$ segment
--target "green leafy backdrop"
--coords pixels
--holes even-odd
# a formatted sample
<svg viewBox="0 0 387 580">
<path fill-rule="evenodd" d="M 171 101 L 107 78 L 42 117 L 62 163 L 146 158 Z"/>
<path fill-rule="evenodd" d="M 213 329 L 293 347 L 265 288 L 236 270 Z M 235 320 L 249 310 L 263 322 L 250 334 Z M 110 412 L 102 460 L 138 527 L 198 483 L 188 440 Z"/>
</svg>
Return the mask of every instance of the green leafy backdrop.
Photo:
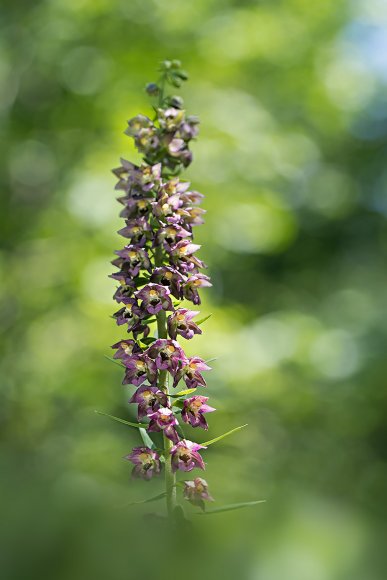
<svg viewBox="0 0 387 580">
<path fill-rule="evenodd" d="M 113 283 L 107 277 L 119 227 L 111 170 L 121 157 L 139 159 L 129 139 L 123 135 L 127 118 L 150 108 L 142 86 L 155 79 L 158 62 L 166 57 L 181 59 L 191 78 L 182 91 L 188 110 L 201 118 L 201 130 L 188 176 L 194 187 L 206 194 L 207 224 L 196 234 L 215 286 L 205 293 L 200 316 L 213 315 L 203 326 L 205 332 L 187 350 L 214 360 L 207 391 L 219 412 L 210 417 L 209 439 L 246 422 L 248 427 L 205 451 L 206 477 L 218 505 L 266 499 L 250 510 L 199 519 L 209 554 L 194 561 L 199 573 L 216 578 L 222 561 L 224 577 L 263 580 L 383 580 L 385 563 L 386 415 L 386 296 L 387 212 L 386 9 L 381 1 L 237 0 L 49 0 L 32 2 L 4 0 L 0 9 L 1 225 L 0 288 L 3 353 L 1 359 L 1 429 L 2 577 L 13 580 L 147 577 L 144 566 L 152 564 L 150 539 L 134 542 L 134 510 L 120 507 L 162 493 L 161 481 L 145 485 L 129 481 L 130 466 L 121 459 L 138 441 L 138 431 L 94 414 L 94 408 L 135 422 L 118 368 L 103 357 L 121 334 L 111 319 Z M 167 568 L 170 574 L 174 556 L 169 554 Z M 184 577 L 186 568 L 174 571 Z"/>
</svg>

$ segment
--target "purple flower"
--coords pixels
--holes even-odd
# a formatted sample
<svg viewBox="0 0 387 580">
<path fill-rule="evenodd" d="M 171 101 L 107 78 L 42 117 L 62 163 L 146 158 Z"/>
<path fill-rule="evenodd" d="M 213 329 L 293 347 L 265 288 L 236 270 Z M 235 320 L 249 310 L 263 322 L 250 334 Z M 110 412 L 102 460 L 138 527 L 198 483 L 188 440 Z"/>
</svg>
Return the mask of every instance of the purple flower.
<svg viewBox="0 0 387 580">
<path fill-rule="evenodd" d="M 181 440 L 171 448 L 172 464 L 172 469 L 175 473 L 178 469 L 184 471 L 190 471 L 196 467 L 200 468 L 204 470 L 205 466 L 204 462 L 198 451 L 200 449 L 205 449 L 206 447 L 187 440 Z"/>
<path fill-rule="evenodd" d="M 151 281 L 168 287 L 172 295 L 178 299 L 182 299 L 182 290 L 181 286 L 184 281 L 183 276 L 176 270 L 172 268 L 167 266 L 156 268 L 154 269 L 151 277 Z"/>
<path fill-rule="evenodd" d="M 125 133 L 129 136 L 135 137 L 139 135 L 139 134 L 142 129 L 152 127 L 153 125 L 152 121 L 146 116 L 139 114 L 133 118 L 128 121 L 128 126 L 126 130 L 125 129 Z"/>
<path fill-rule="evenodd" d="M 172 246 L 184 238 L 191 236 L 191 233 L 178 225 L 169 225 L 165 227 L 158 230 L 156 242 L 157 241 L 158 244 L 162 243 L 166 250 L 170 251 Z"/>
<path fill-rule="evenodd" d="M 161 191 L 161 193 L 158 197 L 158 200 L 152 204 L 153 213 L 160 221 L 165 220 L 167 216 L 173 216 L 181 204 L 182 203 L 178 194 L 168 195 L 165 191 Z"/>
<path fill-rule="evenodd" d="M 206 265 L 193 254 L 202 246 L 193 243 L 188 240 L 182 240 L 172 247 L 170 252 L 172 264 L 173 263 L 176 265 L 184 272 L 191 271 L 197 268 L 204 268 Z"/>
<path fill-rule="evenodd" d="M 158 120 L 161 127 L 167 131 L 176 131 L 184 120 L 185 111 L 171 107 L 165 110 L 160 108 L 157 110 L 158 116 Z"/>
<path fill-rule="evenodd" d="M 173 138 L 168 145 L 168 152 L 174 157 L 179 157 L 181 154 L 186 148 L 186 144 L 183 139 L 179 138 Z"/>
<path fill-rule="evenodd" d="M 169 316 L 167 321 L 168 327 L 168 331 L 171 338 L 175 340 L 178 334 L 182 336 L 187 339 L 192 339 L 195 334 L 202 334 L 201 329 L 191 320 L 200 312 L 196 311 L 192 311 L 184 308 L 180 309 L 177 309 L 173 314 Z"/>
<path fill-rule="evenodd" d="M 116 353 L 114 354 L 113 358 L 118 359 L 123 359 L 129 357 L 133 354 L 137 354 L 143 351 L 135 341 L 131 339 L 126 340 L 122 340 L 114 344 L 111 348 L 116 349 Z"/>
<path fill-rule="evenodd" d="M 191 115 L 186 117 L 185 121 L 183 121 L 179 128 L 178 133 L 184 140 L 188 141 L 196 137 L 199 131 L 198 124 L 199 126 L 199 120 L 197 116 Z"/>
<path fill-rule="evenodd" d="M 112 264 L 120 268 L 126 275 L 126 273 L 135 278 L 139 273 L 141 269 L 151 271 L 151 265 L 148 254 L 143 248 L 132 245 L 127 245 L 124 249 L 114 252 L 120 257 L 112 261 Z"/>
<path fill-rule="evenodd" d="M 170 291 L 165 286 L 151 283 L 143 287 L 142 289 L 135 293 L 136 298 L 142 301 L 141 307 L 150 314 L 156 314 L 162 310 L 167 310 L 174 311 L 170 296 Z"/>
<path fill-rule="evenodd" d="M 111 278 L 119 280 L 120 285 L 115 292 L 113 297 L 118 303 L 122 302 L 126 303 L 127 299 L 132 297 L 133 293 L 136 289 L 136 286 L 133 281 L 131 277 L 129 279 L 128 275 L 122 272 L 120 272 L 110 275 Z"/>
<path fill-rule="evenodd" d="M 129 330 L 138 322 L 139 318 L 135 311 L 133 311 L 133 308 L 136 304 L 136 300 L 132 298 L 122 298 L 121 301 L 124 305 L 120 310 L 113 314 L 113 316 L 116 320 L 117 325 L 128 324 Z"/>
<path fill-rule="evenodd" d="M 145 217 L 135 218 L 137 219 L 126 220 L 126 227 L 125 227 L 118 231 L 119 234 L 127 238 L 131 239 L 132 244 L 144 245 L 146 241 L 146 232 L 149 232 L 151 229 L 149 224 Z"/>
<path fill-rule="evenodd" d="M 199 386 L 206 386 L 206 382 L 202 376 L 201 372 L 206 371 L 211 369 L 205 362 L 204 360 L 198 357 L 192 357 L 187 359 L 185 365 L 178 369 L 175 375 L 173 386 L 176 387 L 181 378 L 183 378 L 188 388 L 195 388 Z"/>
<path fill-rule="evenodd" d="M 212 286 L 209 277 L 203 274 L 193 274 L 183 286 L 183 293 L 185 298 L 190 301 L 197 305 L 201 303 L 200 297 L 198 293 L 198 289 L 202 287 L 208 287 Z"/>
<path fill-rule="evenodd" d="M 181 415 L 184 422 L 189 423 L 193 427 L 197 427 L 199 426 L 206 430 L 208 429 L 208 425 L 205 418 L 204 418 L 203 414 L 215 411 L 216 409 L 206 404 L 208 397 L 200 396 L 194 396 L 185 400 L 183 408 Z"/>
<path fill-rule="evenodd" d="M 118 199 L 124 206 L 120 213 L 120 217 L 127 219 L 137 218 L 145 216 L 150 212 L 151 208 L 151 199 L 153 202 L 153 198 L 148 199 L 146 198 L 139 198 L 141 199 L 123 197 Z"/>
<path fill-rule="evenodd" d="M 186 211 L 185 220 L 186 224 L 190 226 L 190 227 L 194 226 L 201 225 L 204 223 L 204 218 L 203 220 L 202 216 L 207 211 L 199 207 L 194 207 L 192 208 L 187 208 Z"/>
<path fill-rule="evenodd" d="M 214 501 L 212 497 L 208 491 L 208 483 L 203 479 L 198 477 L 193 480 L 188 481 L 184 481 L 184 487 L 183 494 L 186 499 L 192 504 L 199 507 L 204 511 L 205 509 L 205 501 Z"/>
<path fill-rule="evenodd" d="M 175 427 L 178 423 L 171 409 L 167 407 L 161 407 L 153 412 L 148 412 L 148 417 L 150 418 L 150 422 L 147 430 L 150 432 L 156 432 L 163 431 L 166 436 L 170 439 L 176 444 L 179 440 Z"/>
<path fill-rule="evenodd" d="M 156 387 L 145 385 L 141 385 L 135 392 L 129 401 L 129 403 L 134 403 L 138 404 L 138 419 L 140 420 L 147 415 L 149 410 L 155 411 L 161 407 L 159 406 L 165 407 L 168 403 L 168 399 L 166 394 L 162 391 Z"/>
<path fill-rule="evenodd" d="M 145 480 L 150 480 L 154 475 L 158 475 L 161 471 L 160 456 L 154 451 L 147 447 L 138 447 L 133 449 L 131 453 L 124 458 L 130 461 L 135 465 L 132 471 L 132 476 L 136 478 L 141 478 Z"/>
<path fill-rule="evenodd" d="M 185 356 L 184 351 L 176 341 L 168 339 L 158 339 L 148 348 L 146 352 L 149 357 L 155 360 L 156 366 L 159 370 L 169 370 L 173 375 L 176 371 L 176 369 L 182 365 L 188 364 L 188 360 Z"/>
<path fill-rule="evenodd" d="M 119 180 L 115 187 L 116 190 L 122 190 L 133 196 L 142 196 L 146 192 L 156 187 L 160 184 L 161 172 L 161 164 L 150 166 L 143 164 L 139 167 L 132 163 L 124 159 L 121 159 L 121 166 L 118 168 L 113 170 L 113 172 L 119 179 Z"/>
<path fill-rule="evenodd" d="M 184 205 L 191 207 L 191 206 L 196 204 L 200 204 L 204 197 L 204 195 L 196 191 L 186 191 L 180 195 L 180 199 L 183 201 Z"/>
<path fill-rule="evenodd" d="M 139 387 L 146 379 L 150 382 L 152 386 L 156 383 L 157 377 L 157 370 L 156 365 L 153 360 L 149 358 L 146 354 L 142 353 L 143 354 L 134 354 L 128 358 L 124 358 L 123 362 L 126 368 L 123 384 L 132 384 Z"/>
</svg>

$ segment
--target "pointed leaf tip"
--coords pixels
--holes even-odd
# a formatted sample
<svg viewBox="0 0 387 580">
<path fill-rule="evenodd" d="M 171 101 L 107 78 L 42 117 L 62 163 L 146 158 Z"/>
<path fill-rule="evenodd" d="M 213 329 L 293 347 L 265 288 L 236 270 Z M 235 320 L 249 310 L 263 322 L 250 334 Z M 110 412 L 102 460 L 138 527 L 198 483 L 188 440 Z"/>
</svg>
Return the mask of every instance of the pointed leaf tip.
<svg viewBox="0 0 387 580">
<path fill-rule="evenodd" d="M 144 504 L 153 502 L 163 498 L 166 496 L 166 492 L 161 492 L 163 493 L 157 494 L 157 495 L 147 499 L 135 501 L 128 503 L 121 507 L 128 507 L 136 505 Z"/>
<path fill-rule="evenodd" d="M 212 313 L 210 313 L 210 314 L 200 319 L 195 323 L 199 326 L 208 320 L 212 315 Z"/>
<path fill-rule="evenodd" d="M 202 512 L 198 512 L 197 516 L 198 515 L 209 515 L 214 514 L 241 509 L 248 507 L 253 507 L 259 504 L 267 502 L 264 500 L 257 500 L 255 501 L 246 502 L 231 504 L 217 508 L 212 509 Z"/>
<path fill-rule="evenodd" d="M 93 411 L 97 414 L 108 417 L 109 418 L 116 421 L 129 426 L 137 428 L 146 428 L 147 426 L 146 424 L 136 423 L 127 421 L 109 414 L 97 410 Z"/>
<path fill-rule="evenodd" d="M 233 429 L 215 438 L 210 440 L 203 443 L 200 445 L 207 446 L 217 442 L 226 437 L 242 429 L 248 425 L 249 424 L 244 424 Z"/>
</svg>

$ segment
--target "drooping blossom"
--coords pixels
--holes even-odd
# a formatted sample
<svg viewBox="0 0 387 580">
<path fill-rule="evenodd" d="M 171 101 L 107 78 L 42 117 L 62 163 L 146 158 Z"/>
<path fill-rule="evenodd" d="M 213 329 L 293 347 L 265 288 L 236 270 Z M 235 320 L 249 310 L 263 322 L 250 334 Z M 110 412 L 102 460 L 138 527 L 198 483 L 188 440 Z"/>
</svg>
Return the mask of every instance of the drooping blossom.
<svg viewBox="0 0 387 580">
<path fill-rule="evenodd" d="M 172 468 L 175 473 L 178 470 L 187 471 L 191 471 L 196 467 L 204 470 L 205 466 L 204 462 L 198 451 L 201 449 L 205 449 L 206 447 L 185 439 L 180 441 L 172 447 L 171 451 L 172 463 Z"/>
<path fill-rule="evenodd" d="M 193 396 L 193 397 L 185 399 L 183 405 L 182 413 L 181 413 L 183 421 L 190 424 L 193 427 L 197 427 L 199 426 L 206 430 L 208 429 L 208 425 L 206 420 L 203 415 L 207 413 L 215 411 L 216 409 L 206 404 L 208 400 L 208 397 L 202 396 Z"/>
<path fill-rule="evenodd" d="M 168 287 L 172 295 L 177 299 L 181 299 L 183 295 L 182 292 L 182 285 L 186 279 L 175 269 L 167 266 L 163 266 L 154 269 L 150 279 L 151 281 Z"/>
<path fill-rule="evenodd" d="M 165 407 L 168 403 L 168 398 L 165 392 L 161 391 L 158 387 L 154 387 L 147 385 L 141 385 L 135 392 L 129 401 L 129 403 L 134 403 L 138 405 L 138 411 L 137 415 L 139 420 L 146 416 L 149 412 L 158 410 L 161 407 Z"/>
<path fill-rule="evenodd" d="M 171 408 L 165 407 L 159 407 L 156 411 L 148 412 L 148 416 L 150 420 L 148 428 L 147 427 L 148 432 L 156 432 L 163 431 L 165 435 L 175 443 L 178 443 L 179 439 L 178 435 L 176 431 L 176 427 L 178 424 L 177 420 Z"/>
<path fill-rule="evenodd" d="M 185 356 L 184 351 L 176 341 L 169 339 L 158 339 L 147 349 L 147 354 L 150 358 L 155 360 L 156 366 L 159 370 L 169 370 L 172 374 L 176 373 L 178 368 L 183 364 L 187 363 L 188 361 Z"/>
<path fill-rule="evenodd" d="M 116 350 L 115 355 L 114 353 L 113 358 L 118 359 L 124 359 L 131 356 L 133 354 L 137 354 L 143 351 L 141 349 L 135 340 L 131 339 L 125 339 L 127 340 L 122 340 L 114 344 L 111 348 Z"/>
<path fill-rule="evenodd" d="M 147 379 L 153 387 L 155 385 L 157 378 L 157 368 L 155 362 L 144 353 L 139 354 L 134 354 L 130 357 L 122 359 L 125 366 L 125 376 L 123 380 L 123 384 L 132 384 L 136 386 L 140 386 Z"/>
<path fill-rule="evenodd" d="M 192 339 L 195 334 L 202 334 L 202 330 L 194 323 L 192 319 L 200 312 L 196 311 L 192 311 L 188 309 L 183 308 L 175 310 L 173 314 L 169 316 L 167 322 L 168 328 L 168 332 L 170 337 L 175 340 L 178 334 L 187 339 Z"/>
<path fill-rule="evenodd" d="M 136 293 L 135 294 L 137 300 L 141 301 L 141 307 L 147 312 L 151 314 L 156 314 L 162 310 L 174 310 L 171 300 L 169 290 L 164 286 L 152 283 L 149 283 Z"/>
<path fill-rule="evenodd" d="M 183 378 L 188 388 L 195 388 L 199 386 L 206 386 L 206 382 L 204 378 L 201 373 L 212 369 L 206 364 L 204 360 L 198 357 L 192 357 L 187 359 L 186 364 L 184 364 L 179 368 L 175 374 L 173 386 L 176 387 L 180 380 Z"/>
<path fill-rule="evenodd" d="M 208 491 L 208 484 L 203 478 L 197 477 L 193 480 L 184 481 L 184 487 L 183 494 L 186 499 L 192 504 L 199 507 L 204 511 L 205 509 L 205 501 L 214 501 L 214 500 Z"/>
<path fill-rule="evenodd" d="M 197 289 L 204 287 L 211 287 L 212 285 L 208 276 L 201 274 L 194 274 L 184 283 L 183 289 L 184 297 L 188 300 L 192 301 L 195 305 L 199 305 L 201 302 L 199 294 Z"/>
<path fill-rule="evenodd" d="M 133 463 L 134 467 L 132 471 L 132 476 L 136 478 L 141 478 L 145 480 L 150 480 L 154 475 L 158 475 L 161 470 L 160 457 L 158 453 L 148 447 L 136 447 L 125 458 Z"/>
</svg>

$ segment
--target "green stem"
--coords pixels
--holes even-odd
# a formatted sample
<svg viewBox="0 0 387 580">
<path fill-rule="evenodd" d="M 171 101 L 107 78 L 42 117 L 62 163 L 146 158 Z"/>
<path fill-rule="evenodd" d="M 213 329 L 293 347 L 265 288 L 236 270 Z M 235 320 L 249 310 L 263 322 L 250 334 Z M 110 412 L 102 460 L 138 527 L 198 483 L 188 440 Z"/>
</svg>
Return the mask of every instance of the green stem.
<svg viewBox="0 0 387 580">
<path fill-rule="evenodd" d="M 165 481 L 166 501 L 168 516 L 172 517 L 174 509 L 176 505 L 176 477 L 172 470 L 171 456 L 170 451 L 173 445 L 171 440 L 163 434 L 165 465 Z M 156 316 L 157 320 L 158 338 L 163 339 L 167 338 L 166 312 L 162 309 Z M 158 387 L 162 390 L 169 396 L 169 392 L 167 380 L 167 370 L 161 370 L 159 373 Z M 162 265 L 162 247 L 157 247 L 155 255 L 155 263 L 157 267 Z"/>
</svg>

